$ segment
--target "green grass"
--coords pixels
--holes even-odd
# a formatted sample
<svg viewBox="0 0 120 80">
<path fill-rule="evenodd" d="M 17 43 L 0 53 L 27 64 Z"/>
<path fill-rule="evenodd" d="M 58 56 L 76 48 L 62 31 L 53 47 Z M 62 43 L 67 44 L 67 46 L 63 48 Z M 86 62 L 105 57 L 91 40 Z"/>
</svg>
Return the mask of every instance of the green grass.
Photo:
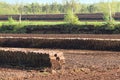
<svg viewBox="0 0 120 80">
<path fill-rule="evenodd" d="M 23 25 L 55 25 L 64 24 L 68 24 L 66 22 L 62 21 L 22 21 L 21 23 L 17 21 L 12 22 L 6 21 L 0 21 L 0 26 L 5 25 L 20 25 L 18 24 Z M 96 21 L 92 22 L 86 21 L 85 21 L 78 22 L 78 25 L 97 25 L 95 26 L 99 25 L 103 25 L 107 22 L 98 22 Z M 115 20 L 114 24 L 120 24 L 120 22 L 116 21 Z"/>
<path fill-rule="evenodd" d="M 19 24 L 23 25 L 21 24 L 26 25 L 53 25 L 64 24 L 68 24 L 66 22 L 62 21 L 55 21 L 57 22 L 53 21 L 23 21 L 20 23 L 16 21 L 15 21 L 11 23 L 8 21 L 0 21 L 0 25 L 11 25 L 9 24 L 15 25 Z M 105 23 L 106 22 L 90 22 L 84 21 L 86 22 L 79 22 L 78 25 L 101 25 Z"/>
<path fill-rule="evenodd" d="M 106 23 L 107 22 L 96 22 L 98 21 L 93 22 L 83 21 L 85 22 L 80 22 L 77 24 L 82 25 L 102 25 Z"/>
<path fill-rule="evenodd" d="M 66 22 L 60 21 L 55 22 L 45 21 L 22 21 L 21 23 L 17 21 L 12 22 L 6 21 L 0 21 L 0 25 L 12 25 L 10 24 L 15 25 L 19 25 L 17 24 L 26 25 L 55 25 L 62 24 L 66 24 Z"/>
</svg>

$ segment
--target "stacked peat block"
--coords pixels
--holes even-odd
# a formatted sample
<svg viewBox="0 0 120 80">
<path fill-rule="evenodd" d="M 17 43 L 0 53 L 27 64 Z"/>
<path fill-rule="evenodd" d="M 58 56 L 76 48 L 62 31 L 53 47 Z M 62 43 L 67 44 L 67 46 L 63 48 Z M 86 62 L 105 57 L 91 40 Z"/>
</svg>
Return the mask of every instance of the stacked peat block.
<svg viewBox="0 0 120 80">
<path fill-rule="evenodd" d="M 28 67 L 43 68 L 50 68 L 56 70 L 61 69 L 65 62 L 64 57 L 62 52 L 58 51 L 49 50 L 41 49 L 36 49 L 20 48 L 0 48 L 0 65 L 8 65 L 21 66 Z"/>
</svg>

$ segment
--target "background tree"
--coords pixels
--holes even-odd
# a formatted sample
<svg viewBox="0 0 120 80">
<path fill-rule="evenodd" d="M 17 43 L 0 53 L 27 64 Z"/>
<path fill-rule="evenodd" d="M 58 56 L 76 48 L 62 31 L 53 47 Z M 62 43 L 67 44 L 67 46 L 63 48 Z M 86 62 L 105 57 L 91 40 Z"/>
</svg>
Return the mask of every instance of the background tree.
<svg viewBox="0 0 120 80">
<path fill-rule="evenodd" d="M 96 7 L 94 4 L 92 4 L 87 7 L 89 13 L 95 13 L 97 8 Z"/>
<path fill-rule="evenodd" d="M 116 10 L 117 6 L 116 5 L 118 4 L 113 1 L 109 1 L 109 0 L 106 2 L 102 2 L 98 4 L 99 10 L 98 12 L 102 12 L 104 15 L 105 20 L 110 21 L 114 20 L 113 19 L 113 17 L 112 16 L 116 13 L 114 12 L 118 12 Z"/>
<path fill-rule="evenodd" d="M 31 3 L 26 3 L 26 4 L 22 2 L 18 2 L 15 4 L 9 4 L 2 1 L 0 1 L 0 14 L 21 14 L 19 13 L 26 14 L 44 14 L 48 13 L 46 14 L 53 13 L 65 13 L 68 12 L 66 11 L 70 9 L 75 13 L 101 13 L 101 12 L 105 14 L 105 16 L 107 15 L 109 17 L 108 15 L 110 15 L 110 10 L 112 15 L 116 12 L 120 12 L 120 1 L 115 0 L 107 2 L 101 2 L 92 4 L 88 4 L 80 3 L 80 1 L 76 0 L 64 0 L 62 4 L 61 3 L 57 3 L 55 0 L 53 3 L 45 3 L 47 4 L 39 3 L 35 3 L 37 2 Z"/>
<path fill-rule="evenodd" d="M 19 14 L 19 20 L 20 24 L 22 20 L 22 16 L 24 9 L 22 8 L 24 8 L 22 4 L 21 2 L 18 8 Z"/>
<path fill-rule="evenodd" d="M 66 8 L 66 12 L 69 8 L 70 9 L 74 12 L 77 13 L 78 12 L 80 7 L 80 2 L 79 4 L 78 0 L 66 0 L 64 1 Z"/>
<path fill-rule="evenodd" d="M 60 11 L 59 12 L 59 7 L 57 3 L 58 2 L 53 2 L 51 5 L 51 13 L 59 13 Z"/>
</svg>

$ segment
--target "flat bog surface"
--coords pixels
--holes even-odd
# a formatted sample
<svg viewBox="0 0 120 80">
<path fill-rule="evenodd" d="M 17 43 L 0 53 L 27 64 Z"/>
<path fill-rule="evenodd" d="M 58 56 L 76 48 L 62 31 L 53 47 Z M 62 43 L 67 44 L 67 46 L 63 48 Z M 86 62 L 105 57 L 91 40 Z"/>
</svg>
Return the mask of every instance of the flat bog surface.
<svg viewBox="0 0 120 80">
<path fill-rule="evenodd" d="M 74 68 L 72 67 L 79 68 L 84 68 L 82 67 L 86 68 L 89 68 L 95 70 L 100 70 L 100 69 L 104 71 L 104 70 L 118 68 L 120 67 L 120 52 L 110 51 L 100 51 L 84 50 L 60 50 L 64 52 L 64 54 L 66 61 L 66 66 L 70 68 Z"/>
</svg>

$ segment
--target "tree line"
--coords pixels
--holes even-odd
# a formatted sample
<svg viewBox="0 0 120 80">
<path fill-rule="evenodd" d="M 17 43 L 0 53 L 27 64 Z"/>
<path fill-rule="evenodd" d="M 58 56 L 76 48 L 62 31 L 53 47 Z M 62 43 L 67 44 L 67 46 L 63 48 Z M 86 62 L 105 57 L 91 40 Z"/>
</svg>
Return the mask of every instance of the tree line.
<svg viewBox="0 0 120 80">
<path fill-rule="evenodd" d="M 120 3 L 119 1 L 115 1 L 109 2 L 109 5 L 108 2 L 102 2 L 91 4 L 85 4 L 78 2 L 80 1 L 72 0 L 66 0 L 62 3 L 56 3 L 58 2 L 49 3 L 35 3 L 37 2 L 31 3 L 21 3 L 11 4 L 1 1 L 0 4 L 0 15 L 5 14 L 57 14 L 66 13 L 69 9 L 73 9 L 71 10 L 75 13 L 103 13 L 103 12 L 107 14 L 108 10 L 112 12 L 120 12 Z M 109 6 L 110 4 L 110 8 Z"/>
</svg>

